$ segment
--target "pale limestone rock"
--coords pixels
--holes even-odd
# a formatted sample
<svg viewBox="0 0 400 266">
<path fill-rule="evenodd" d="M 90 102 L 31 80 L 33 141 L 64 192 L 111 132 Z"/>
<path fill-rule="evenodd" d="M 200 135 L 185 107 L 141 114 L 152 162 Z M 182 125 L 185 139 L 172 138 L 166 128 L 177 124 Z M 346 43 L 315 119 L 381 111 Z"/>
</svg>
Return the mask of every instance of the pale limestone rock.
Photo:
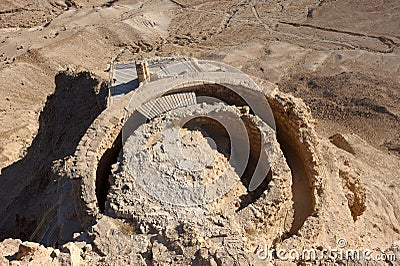
<svg viewBox="0 0 400 266">
<path fill-rule="evenodd" d="M 81 264 L 81 249 L 74 243 L 70 242 L 64 245 L 63 244 L 63 248 L 66 253 L 69 253 L 71 262 L 71 266 L 80 266 Z"/>
</svg>

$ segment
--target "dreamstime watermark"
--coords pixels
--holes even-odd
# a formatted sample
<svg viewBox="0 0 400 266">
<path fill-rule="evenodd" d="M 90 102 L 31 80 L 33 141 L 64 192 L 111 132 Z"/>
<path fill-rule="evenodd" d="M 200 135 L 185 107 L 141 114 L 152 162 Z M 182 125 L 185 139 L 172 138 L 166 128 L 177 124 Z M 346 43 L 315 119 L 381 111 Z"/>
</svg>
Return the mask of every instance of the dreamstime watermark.
<svg viewBox="0 0 400 266">
<path fill-rule="evenodd" d="M 215 154 L 200 154 L 197 162 L 195 158 L 185 157 L 185 153 L 181 150 L 182 145 L 179 133 L 188 121 L 201 117 L 206 117 L 222 125 L 229 136 L 230 146 L 230 151 L 229 165 L 233 167 L 239 178 L 244 173 L 250 158 L 252 140 L 248 134 L 245 122 L 226 101 L 225 96 L 218 97 L 211 94 L 214 88 L 210 88 L 210 95 L 204 96 L 195 95 L 195 101 L 188 99 L 186 107 L 180 99 L 190 96 L 185 95 L 184 88 L 197 85 L 218 84 L 225 90 L 221 93 L 228 98 L 234 96 L 241 100 L 240 105 L 247 106 L 252 113 L 262 121 L 257 126 L 264 125 L 261 131 L 261 151 L 253 175 L 250 180 L 248 190 L 253 191 L 265 180 L 274 158 L 276 135 L 275 123 L 271 108 L 261 90 L 251 78 L 238 70 L 224 64 L 210 61 L 199 61 L 199 67 L 221 69 L 217 71 L 212 71 L 205 75 L 196 76 L 197 71 L 183 77 L 178 74 L 187 70 L 187 63 L 180 63 L 167 66 L 163 73 L 155 74 L 161 76 L 165 73 L 171 72 L 172 74 L 165 86 L 162 79 L 146 84 L 137 89 L 128 106 L 125 124 L 122 130 L 122 138 L 124 142 L 143 124 L 154 117 L 168 112 L 172 113 L 183 109 L 188 110 L 188 114 L 176 118 L 162 129 L 159 140 L 162 149 L 169 161 L 170 168 L 174 168 L 180 171 L 188 171 L 199 172 L 209 167 L 214 158 Z M 175 181 L 174 176 L 166 177 L 166 172 L 158 172 L 155 168 L 146 173 L 140 173 L 134 177 L 138 185 L 149 194 L 160 201 L 179 206 L 189 206 L 205 204 L 224 196 L 236 183 L 224 184 L 230 175 L 228 166 L 220 176 L 221 180 L 206 184 L 199 183 L 186 185 Z M 189 111 L 200 104 L 213 105 L 224 105 L 232 110 L 217 112 L 204 113 L 200 110 Z M 128 156 L 128 164 L 132 164 L 132 172 L 137 171 L 137 157 L 130 151 L 126 151 L 124 146 L 124 155 Z M 208 137 L 206 141 L 214 146 L 217 141 Z M 147 163 L 147 158 L 141 157 L 141 163 Z M 167 95 L 172 91 L 176 94 L 173 98 Z M 183 88 L 183 93 L 179 92 L 176 88 Z M 207 149 L 199 150 L 204 153 Z M 242 140 L 245 135 L 247 140 Z M 229 72 L 219 71 L 223 69 Z M 232 85 L 228 80 L 232 79 Z"/>
<path fill-rule="evenodd" d="M 260 260 L 272 261 L 273 260 L 281 261 L 300 262 L 310 263 L 310 265 L 329 265 L 329 263 L 337 262 L 356 261 L 388 261 L 393 262 L 397 260 L 395 253 L 387 253 L 377 252 L 370 249 L 355 249 L 347 248 L 348 244 L 347 240 L 344 238 L 339 238 L 336 243 L 336 247 L 320 248 L 308 248 L 310 249 L 303 248 L 302 250 L 296 249 L 290 249 L 290 250 L 282 248 L 276 249 L 265 245 L 257 250 L 257 255 Z"/>
</svg>

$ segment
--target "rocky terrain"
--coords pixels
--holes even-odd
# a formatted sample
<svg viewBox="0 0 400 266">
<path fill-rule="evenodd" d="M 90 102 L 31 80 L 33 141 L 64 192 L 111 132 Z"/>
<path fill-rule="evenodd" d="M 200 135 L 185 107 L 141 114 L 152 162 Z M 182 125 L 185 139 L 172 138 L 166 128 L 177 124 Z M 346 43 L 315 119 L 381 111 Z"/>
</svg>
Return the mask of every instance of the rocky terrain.
<svg viewBox="0 0 400 266">
<path fill-rule="evenodd" d="M 205 265 L 258 264 L 256 253 L 263 236 L 268 243 L 273 238 L 275 247 L 331 247 L 338 238 L 345 237 L 351 247 L 396 252 L 400 234 L 400 3 L 395 0 L 375 1 L 321 0 L 249 1 L 125 0 L 110 1 L 92 0 L 55 1 L 51 0 L 7 1 L 0 2 L 0 200 L 0 241 L 0 264 L 19 264 L 104 265 L 177 263 L 173 259 Z M 170 229 L 159 232 L 140 231 L 122 219 L 112 220 L 106 215 L 99 217 L 97 223 L 84 232 L 74 222 L 78 217 L 66 217 L 77 234 L 66 237 L 56 245 L 45 247 L 27 241 L 40 241 L 43 218 L 51 214 L 65 183 L 60 173 L 69 171 L 70 159 L 92 123 L 105 110 L 111 62 L 156 56 L 187 56 L 227 63 L 250 75 L 263 88 L 276 117 L 278 128 L 286 129 L 277 137 L 290 169 L 301 169 L 291 155 L 316 159 L 304 169 L 292 172 L 312 172 L 322 177 L 311 184 L 317 195 L 314 199 L 306 195 L 308 186 L 295 186 L 299 192 L 293 192 L 294 220 L 290 228 L 280 228 L 288 233 L 280 239 L 262 235 L 249 241 L 220 249 L 197 231 L 197 227 L 187 223 L 178 231 Z M 293 184 L 304 182 L 292 173 Z M 226 220 L 222 219 L 214 223 L 227 227 Z M 268 221 L 267 217 L 260 216 L 260 224 Z M 246 231 L 261 232 L 257 226 Z M 289 127 L 283 121 L 295 121 Z M 289 139 L 299 141 L 285 143 Z"/>
</svg>

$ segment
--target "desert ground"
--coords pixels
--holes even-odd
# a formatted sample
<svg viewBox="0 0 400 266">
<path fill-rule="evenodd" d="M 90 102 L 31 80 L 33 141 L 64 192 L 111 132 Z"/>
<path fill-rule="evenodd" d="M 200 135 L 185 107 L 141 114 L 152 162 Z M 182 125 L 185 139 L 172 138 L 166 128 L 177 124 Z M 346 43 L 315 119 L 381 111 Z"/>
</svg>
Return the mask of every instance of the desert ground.
<svg viewBox="0 0 400 266">
<path fill-rule="evenodd" d="M 338 171 L 334 163 L 345 161 L 348 156 L 357 167 L 360 183 L 366 192 L 365 207 L 350 225 L 337 218 L 335 210 L 323 218 L 326 232 L 341 232 L 357 245 L 386 250 L 400 242 L 400 2 L 395 0 L 298 0 L 284 0 L 268 1 L 261 0 L 227 1 L 199 0 L 115 0 L 111 1 L 95 0 L 1 0 L 0 5 L 0 197 L 2 201 L 0 211 L 0 240 L 11 238 L 28 241 L 40 220 L 45 201 L 49 199 L 46 188 L 52 181 L 51 173 L 56 161 L 71 156 L 86 130 L 102 110 L 92 101 L 89 105 L 83 87 L 95 85 L 92 76 L 100 80 L 109 80 L 112 60 L 127 61 L 145 57 L 186 56 L 201 59 L 218 61 L 234 66 L 258 81 L 265 81 L 275 85 L 281 91 L 302 99 L 309 109 L 316 123 L 315 129 L 321 141 L 330 152 L 331 172 Z M 350 156 L 331 143 L 335 134 L 350 136 L 347 140 L 356 152 Z M 65 71 L 91 74 L 78 81 L 72 81 L 59 74 Z M 333 183 L 329 189 L 332 202 L 338 201 Z M 57 92 L 58 86 L 72 89 Z"/>
</svg>

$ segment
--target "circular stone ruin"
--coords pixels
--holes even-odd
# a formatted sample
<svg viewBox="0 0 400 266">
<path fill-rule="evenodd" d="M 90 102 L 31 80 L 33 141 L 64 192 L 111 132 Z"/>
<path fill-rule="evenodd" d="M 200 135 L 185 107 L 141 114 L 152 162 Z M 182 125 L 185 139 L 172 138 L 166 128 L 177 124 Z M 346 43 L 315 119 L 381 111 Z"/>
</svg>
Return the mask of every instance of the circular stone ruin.
<svg viewBox="0 0 400 266">
<path fill-rule="evenodd" d="M 250 157 L 250 144 L 256 146 L 255 141 L 261 138 L 250 131 L 254 128 L 263 134 L 265 152 L 271 159 L 275 156 L 274 169 L 278 164 L 280 169 L 288 169 L 282 154 L 274 155 L 279 152 L 274 131 L 260 119 L 236 107 L 220 103 L 214 104 L 202 103 L 179 108 L 166 113 L 139 127 L 126 141 L 110 181 L 112 182 L 108 197 L 106 212 L 118 217 L 132 219 L 147 229 L 144 233 L 153 230 L 161 230 L 167 226 L 185 219 L 202 224 L 202 231 L 206 232 L 211 228 L 212 218 L 222 212 L 229 218 L 230 222 L 237 221 L 237 229 L 246 227 L 239 224 L 250 216 L 245 210 L 250 204 L 267 207 L 273 196 L 258 192 L 274 184 L 283 196 L 290 197 L 290 175 L 283 176 L 283 181 L 265 178 L 257 189 L 250 193 L 258 196 L 252 198 L 247 192 L 250 178 L 256 164 L 255 159 L 259 157 L 255 150 Z M 284 211 L 291 211 L 283 204 L 277 204 Z M 219 128 L 228 130 L 219 132 L 217 126 L 212 123 L 221 123 Z M 249 157 L 253 161 L 247 164 Z M 279 197 L 273 201 L 280 202 Z"/>
<path fill-rule="evenodd" d="M 256 260 L 255 251 L 262 242 L 269 245 L 287 239 L 303 230 L 307 230 L 306 225 L 313 224 L 313 232 L 317 232 L 318 222 L 313 218 L 319 210 L 323 175 L 316 150 L 317 141 L 309 111 L 302 102 L 278 91 L 270 84 L 263 82 L 260 87 L 249 77 L 236 69 L 220 63 L 182 58 L 157 58 L 148 60 L 150 78 L 137 89 L 121 98 L 104 111 L 91 126 L 79 145 L 67 174 L 72 185 L 73 205 L 73 216 L 77 218 L 82 229 L 88 231 L 99 251 L 105 255 L 116 256 L 131 254 L 130 258 L 158 262 L 185 264 L 204 261 L 225 264 L 234 261 L 241 261 L 250 264 Z M 60 228 L 61 233 L 67 234 L 68 228 Z"/>
</svg>

